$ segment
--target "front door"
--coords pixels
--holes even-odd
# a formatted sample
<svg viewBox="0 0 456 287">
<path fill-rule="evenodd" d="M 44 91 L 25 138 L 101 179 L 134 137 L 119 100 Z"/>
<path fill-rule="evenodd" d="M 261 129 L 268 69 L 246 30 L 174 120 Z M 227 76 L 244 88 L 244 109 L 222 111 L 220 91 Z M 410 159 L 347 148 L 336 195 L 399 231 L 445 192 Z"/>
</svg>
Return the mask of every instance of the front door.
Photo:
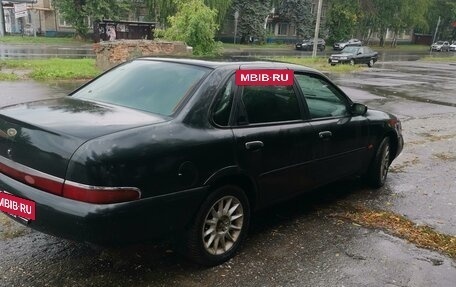
<svg viewBox="0 0 456 287">
<path fill-rule="evenodd" d="M 312 172 L 315 181 L 321 184 L 327 183 L 358 172 L 362 169 L 368 146 L 368 124 L 367 119 L 363 116 L 353 116 L 350 111 L 351 101 L 334 85 L 323 77 L 313 74 L 297 73 L 295 76 L 304 96 L 308 111 L 311 124 L 314 130 L 312 137 L 316 140 L 314 158 L 315 160 L 312 166 Z"/>
<path fill-rule="evenodd" d="M 308 165 L 312 158 L 312 139 L 313 127 L 303 120 L 302 108 L 303 104 L 297 95 L 297 88 L 290 86 L 245 86 L 238 94 L 238 102 L 237 125 L 232 129 L 236 140 L 239 166 L 250 173 L 252 177 L 256 179 L 258 186 L 261 191 L 259 198 L 259 207 L 278 200 L 286 198 L 302 190 L 311 185 Z"/>
</svg>

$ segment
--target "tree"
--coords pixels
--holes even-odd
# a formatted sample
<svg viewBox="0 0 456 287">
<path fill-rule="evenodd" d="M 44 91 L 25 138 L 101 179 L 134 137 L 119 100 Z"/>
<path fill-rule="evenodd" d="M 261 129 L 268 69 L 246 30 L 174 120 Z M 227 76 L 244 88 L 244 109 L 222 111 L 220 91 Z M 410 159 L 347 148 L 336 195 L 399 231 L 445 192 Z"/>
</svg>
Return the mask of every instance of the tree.
<svg viewBox="0 0 456 287">
<path fill-rule="evenodd" d="M 220 28 L 223 24 L 227 13 L 230 9 L 232 4 L 232 0 L 204 0 L 205 4 L 212 9 L 216 10 L 217 12 L 217 23 Z"/>
<path fill-rule="evenodd" d="M 175 15 L 177 11 L 180 2 L 186 2 L 181 0 L 145 0 L 146 5 L 149 11 L 149 18 L 154 21 L 159 22 L 164 26 L 167 26 L 169 17 Z M 220 27 L 222 25 L 225 18 L 227 12 L 231 6 L 232 2 L 231 0 L 204 0 L 205 5 L 212 9 L 217 11 L 217 22 Z"/>
<path fill-rule="evenodd" d="M 270 1 L 264 0 L 252 0 L 248 1 L 242 0 L 233 0 L 232 10 L 239 12 L 238 33 L 241 37 L 241 43 L 245 43 L 248 41 L 249 37 L 253 37 L 261 39 L 265 36 L 265 32 L 264 26 L 265 20 L 268 15 L 270 11 Z"/>
<path fill-rule="evenodd" d="M 214 39 L 217 28 L 216 19 L 217 14 L 216 10 L 211 9 L 204 4 L 203 0 L 191 0 L 179 2 L 178 11 L 175 16 L 170 16 L 169 21 L 171 26 L 165 32 L 165 37 L 172 40 L 178 40 L 186 42 L 189 45 L 193 47 L 193 51 L 195 55 L 202 55 L 214 53 L 217 48 L 217 45 Z"/>
<path fill-rule="evenodd" d="M 326 24 L 329 29 L 329 41 L 334 42 L 353 37 L 354 34 L 359 23 L 361 11 L 360 12 L 359 0 L 333 0 L 330 4 L 327 14 L 328 18 Z"/>
<path fill-rule="evenodd" d="M 391 25 L 391 29 L 394 33 L 394 37 L 391 45 L 394 46 L 396 45 L 397 35 L 402 31 L 413 28 L 418 28 L 418 29 L 427 27 L 426 19 L 426 15 L 430 4 L 429 0 L 400 0 L 398 4 L 397 10 L 392 14 Z"/>
<path fill-rule="evenodd" d="M 394 32 L 393 45 L 395 44 L 397 36 L 401 31 L 409 29 L 426 27 L 427 25 L 425 16 L 429 7 L 430 1 L 453 1 L 451 0 L 355 0 L 331 0 L 328 16 L 327 24 L 330 29 L 330 38 L 336 40 L 339 38 L 347 38 L 355 35 L 362 36 L 363 39 L 368 40 L 372 32 L 378 32 L 380 40 L 380 46 L 384 45 L 387 30 Z"/>
<path fill-rule="evenodd" d="M 456 28 L 452 27 L 452 23 L 456 20 L 456 2 L 453 0 L 431 0 L 427 14 L 426 21 L 428 24 L 428 32 L 433 34 L 436 28 L 439 16 L 441 19 L 440 25 L 438 30 L 437 39 L 446 40 L 451 38 L 456 39 Z"/>
<path fill-rule="evenodd" d="M 375 21 L 375 25 L 373 28 L 378 30 L 380 35 L 380 45 L 384 47 L 384 41 L 387 29 L 391 29 L 395 34 L 395 39 L 398 33 L 403 30 L 410 29 L 425 25 L 425 17 L 430 3 L 429 0 L 372 0 L 376 8 Z M 394 38 L 393 40 L 393 45 L 395 42 Z"/>
<path fill-rule="evenodd" d="M 85 38 L 89 30 L 88 21 L 89 17 L 92 21 L 106 19 L 118 20 L 127 15 L 130 5 L 130 1 L 126 0 L 54 0 L 52 2 L 54 7 L 66 21 L 70 23 L 76 31 L 76 36 L 79 37 Z"/>
<path fill-rule="evenodd" d="M 149 12 L 149 19 L 153 21 L 159 22 L 163 28 L 168 24 L 168 18 L 173 15 L 177 12 L 178 1 L 174 0 L 145 0 L 145 2 Z"/>
<path fill-rule="evenodd" d="M 364 0 L 359 2 L 359 7 L 360 13 L 358 16 L 359 18 L 356 33 L 360 38 L 364 39 L 366 43 L 369 43 L 370 38 L 372 34 L 376 28 L 376 20 L 377 8 L 375 5 L 374 0 Z"/>
<path fill-rule="evenodd" d="M 312 33 L 314 28 L 314 18 L 311 11 L 312 0 L 283 0 L 278 7 L 279 16 L 282 18 L 287 20 L 296 27 L 296 34 L 297 38 L 305 37 L 309 37 Z"/>
</svg>

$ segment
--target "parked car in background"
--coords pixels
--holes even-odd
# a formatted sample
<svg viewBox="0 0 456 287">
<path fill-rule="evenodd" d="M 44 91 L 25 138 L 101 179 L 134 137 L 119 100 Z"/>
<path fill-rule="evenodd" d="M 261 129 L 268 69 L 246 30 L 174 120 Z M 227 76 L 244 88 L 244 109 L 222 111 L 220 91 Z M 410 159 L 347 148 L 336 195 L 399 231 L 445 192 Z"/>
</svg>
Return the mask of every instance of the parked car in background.
<svg viewBox="0 0 456 287">
<path fill-rule="evenodd" d="M 335 50 L 342 50 L 346 47 L 351 46 L 362 46 L 362 41 L 358 40 L 360 39 L 353 39 L 355 38 L 347 40 L 342 40 L 338 42 L 334 43 L 333 48 Z"/>
<path fill-rule="evenodd" d="M 360 46 L 362 47 L 354 46 L 348 46 L 343 49 L 340 54 L 333 54 L 329 57 L 328 61 L 331 65 L 342 64 L 348 64 L 352 65 L 359 64 L 367 64 L 370 68 L 377 62 L 378 58 L 378 52 L 374 51 L 370 48 L 366 46 Z"/>
<path fill-rule="evenodd" d="M 256 62 L 216 62 L 182 59 L 139 58 L 125 63 L 103 74 L 65 97 L 12 105 L 0 109 L 0 209 L 19 222 L 39 231 L 68 239 L 98 243 L 135 241 L 173 235 L 186 255 L 200 264 L 217 265 L 233 257 L 246 237 L 253 212 L 341 178 L 361 175 L 376 189 L 385 183 L 391 162 L 402 152 L 403 141 L 400 121 L 393 115 L 355 103 L 339 88 L 320 72 L 301 66 L 284 63 Z M 287 85 L 238 85 L 238 71 L 252 73 L 252 82 L 269 77 L 265 72 L 291 71 L 292 79 Z"/>
<path fill-rule="evenodd" d="M 438 41 L 431 45 L 430 50 L 431 51 L 436 51 L 440 52 L 449 51 L 450 49 L 450 45 L 448 41 Z"/>
<path fill-rule="evenodd" d="M 311 51 L 313 50 L 314 43 L 314 39 L 306 39 L 301 42 L 296 43 L 295 48 L 296 50 Z M 318 39 L 317 45 L 317 49 L 320 51 L 324 51 L 325 50 L 325 46 L 326 44 L 324 39 Z"/>
<path fill-rule="evenodd" d="M 453 41 L 449 48 L 449 51 L 456 51 L 456 41 Z"/>
</svg>

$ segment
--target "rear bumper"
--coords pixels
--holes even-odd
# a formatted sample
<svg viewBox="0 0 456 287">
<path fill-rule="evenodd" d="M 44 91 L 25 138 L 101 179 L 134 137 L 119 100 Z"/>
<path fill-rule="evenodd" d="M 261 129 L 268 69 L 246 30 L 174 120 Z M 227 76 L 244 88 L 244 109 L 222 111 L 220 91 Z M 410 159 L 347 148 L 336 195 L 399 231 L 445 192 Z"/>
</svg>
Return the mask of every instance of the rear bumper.
<svg viewBox="0 0 456 287">
<path fill-rule="evenodd" d="M 197 188 L 167 195 L 158 196 L 125 203 L 107 204 L 103 205 L 80 202 L 47 193 L 19 182 L 0 173 L 0 189 L 19 197 L 34 201 L 36 205 L 36 220 L 27 222 L 19 218 L 12 218 L 17 221 L 35 230 L 52 235 L 72 240 L 96 243 L 110 243 L 133 242 L 162 237 L 170 233 L 182 231 L 193 218 L 199 207 L 209 191 L 206 187 Z"/>
</svg>

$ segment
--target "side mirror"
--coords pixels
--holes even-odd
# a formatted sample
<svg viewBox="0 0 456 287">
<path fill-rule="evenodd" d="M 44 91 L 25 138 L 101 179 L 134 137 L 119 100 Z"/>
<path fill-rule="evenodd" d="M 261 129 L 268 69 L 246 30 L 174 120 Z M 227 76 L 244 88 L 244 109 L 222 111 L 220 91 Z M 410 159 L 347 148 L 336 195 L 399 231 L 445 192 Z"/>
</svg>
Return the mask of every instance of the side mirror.
<svg viewBox="0 0 456 287">
<path fill-rule="evenodd" d="M 365 115 L 368 109 L 367 106 L 359 103 L 353 103 L 351 107 L 351 114 L 355 116 L 358 116 Z"/>
</svg>

